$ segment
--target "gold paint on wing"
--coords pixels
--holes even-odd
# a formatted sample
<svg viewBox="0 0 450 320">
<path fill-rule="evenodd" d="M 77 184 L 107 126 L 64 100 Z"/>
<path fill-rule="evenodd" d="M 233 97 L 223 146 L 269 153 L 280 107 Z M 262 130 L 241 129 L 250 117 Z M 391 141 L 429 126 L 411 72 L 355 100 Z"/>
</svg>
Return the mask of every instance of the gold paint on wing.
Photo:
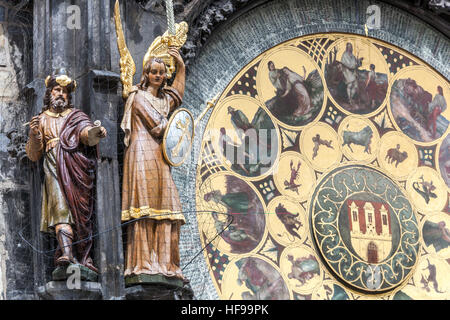
<svg viewBox="0 0 450 320">
<path fill-rule="evenodd" d="M 420 198 L 423 196 L 408 190 L 408 181 L 404 180 L 414 175 L 416 169 L 419 164 L 416 145 L 425 146 L 430 146 L 430 150 L 437 145 L 436 157 L 427 159 L 435 162 L 438 169 L 437 176 L 439 176 L 439 169 L 441 165 L 437 159 L 444 140 L 448 130 L 440 138 L 430 142 L 425 142 L 415 141 L 409 138 L 406 134 L 401 132 L 401 129 L 398 124 L 394 119 L 390 104 L 390 94 L 392 85 L 394 80 L 408 74 L 408 70 L 420 70 L 420 67 L 411 67 L 410 65 L 417 63 L 421 64 L 422 70 L 429 69 L 442 80 L 443 78 L 428 65 L 424 62 L 404 51 L 394 46 L 376 39 L 367 38 L 367 41 L 371 43 L 367 48 L 376 44 L 380 45 L 391 50 L 390 54 L 401 54 L 399 59 L 411 60 L 408 66 L 404 64 L 397 67 L 397 70 L 392 75 L 389 70 L 385 71 L 389 79 L 388 93 L 386 95 L 385 99 L 375 110 L 363 115 L 356 115 L 339 104 L 336 109 L 338 109 L 348 116 L 340 123 L 338 136 L 339 142 L 335 152 L 340 155 L 340 159 L 336 162 L 332 161 L 327 156 L 322 159 L 321 151 L 323 146 L 320 147 L 318 155 L 312 160 L 312 145 L 306 145 L 304 141 L 309 140 L 304 138 L 311 129 L 326 126 L 323 122 L 318 122 L 321 116 L 334 100 L 330 93 L 327 85 L 324 80 L 324 102 L 330 96 L 330 104 L 323 106 L 317 118 L 311 119 L 312 122 L 299 126 L 289 126 L 279 119 L 275 119 L 274 115 L 270 112 L 267 113 L 273 120 L 275 127 L 290 129 L 289 134 L 297 138 L 299 128 L 303 130 L 300 134 L 298 147 L 291 141 L 283 141 L 285 148 L 295 148 L 312 169 L 322 172 L 322 175 L 314 171 L 315 177 L 317 174 L 319 181 L 335 168 L 345 165 L 359 165 L 363 164 L 381 172 L 391 179 L 400 189 L 394 192 L 391 190 L 384 190 L 379 197 L 385 198 L 389 195 L 395 201 L 401 200 L 405 197 L 411 203 L 414 216 L 419 207 L 411 199 Z M 255 77 L 252 80 L 256 81 L 254 88 L 258 92 L 255 95 L 256 104 L 266 110 L 264 104 L 267 100 L 264 97 L 264 92 L 260 91 L 262 80 L 269 81 L 265 89 L 273 87 L 268 79 L 264 79 L 264 68 L 267 68 L 267 64 L 268 60 L 274 57 L 276 58 L 284 52 L 292 52 L 293 55 L 297 55 L 303 62 L 308 60 L 323 66 L 319 73 L 323 76 L 323 68 L 328 55 L 337 44 L 332 44 L 323 55 L 319 49 L 325 48 L 322 39 L 325 39 L 328 44 L 336 40 L 341 41 L 338 43 L 345 44 L 349 38 L 353 37 L 356 49 L 363 42 L 358 35 L 353 35 L 334 33 L 336 34 L 317 34 L 308 36 L 304 36 L 278 45 L 262 54 L 254 59 L 236 75 L 233 81 L 231 81 L 225 90 L 223 96 L 232 94 L 232 96 L 225 99 L 221 97 L 220 101 L 224 101 L 233 97 L 240 97 L 244 96 L 230 91 L 237 83 L 239 79 L 249 72 L 250 68 L 254 68 L 257 72 Z M 405 267 L 406 260 L 411 260 L 413 256 L 406 256 L 405 261 L 400 261 L 398 265 L 403 267 L 408 274 L 401 283 L 394 287 L 388 288 L 385 293 L 371 292 L 366 294 L 362 293 L 355 288 L 350 287 L 351 283 L 347 283 L 345 287 L 346 292 L 352 292 L 352 299 L 382 299 L 393 298 L 396 292 L 404 291 L 414 298 L 429 298 L 423 290 L 417 289 L 421 285 L 420 282 L 413 280 L 414 275 L 420 272 L 417 260 L 414 266 L 410 267 Z M 204 138 L 202 145 L 201 157 L 199 157 L 199 165 L 197 171 L 197 198 L 199 193 L 200 186 L 204 186 L 203 179 L 208 175 L 212 174 L 225 170 L 223 174 L 228 173 L 237 177 L 238 175 L 231 171 L 230 167 L 222 164 L 222 159 L 208 151 L 211 147 Z M 369 155 L 362 146 L 351 144 L 353 151 L 352 153 L 347 145 L 342 146 L 343 142 L 342 131 L 347 130 L 343 125 L 346 121 L 350 125 L 348 129 L 356 131 L 363 128 L 353 128 L 352 125 L 361 125 L 365 124 L 370 126 L 374 133 L 371 148 L 371 154 Z M 272 192 L 281 191 L 278 183 L 273 187 L 268 187 L 272 182 L 269 176 L 272 174 L 275 181 L 278 170 L 272 168 L 268 174 L 249 178 L 243 176 L 239 176 L 243 181 L 257 181 L 261 188 L 258 192 L 258 197 L 264 198 L 268 203 L 268 214 L 272 210 L 270 201 L 275 201 L 270 196 Z M 419 210 L 425 213 L 419 231 L 419 238 L 410 239 L 407 245 L 413 246 L 420 242 L 421 245 L 418 250 L 417 255 L 421 255 L 423 246 L 425 253 L 432 252 L 436 258 L 438 257 L 444 261 L 448 258 L 447 252 L 442 250 L 436 253 L 442 253 L 442 255 L 436 255 L 432 245 L 425 245 L 423 236 L 421 234 L 425 221 L 430 218 L 435 219 L 435 214 L 444 208 L 444 203 L 441 209 L 430 211 Z M 274 233 L 282 227 L 276 224 L 272 224 L 272 218 L 276 218 L 274 214 L 267 216 L 267 231 L 261 244 L 263 247 L 265 243 L 264 239 L 268 239 L 269 233 L 274 239 L 272 240 L 284 245 L 288 243 L 274 237 Z M 397 148 L 396 144 L 400 144 L 399 153 L 407 152 L 408 156 L 405 160 L 401 161 L 396 165 L 395 159 L 386 158 L 387 151 L 393 148 Z M 381 72 L 384 63 L 384 67 L 393 68 L 386 63 L 387 58 L 392 60 L 388 53 L 384 58 L 381 64 L 375 63 L 377 72 Z M 213 126 L 214 115 L 219 115 L 217 106 L 213 111 L 206 127 L 218 129 L 221 127 Z M 378 135 L 377 127 L 367 118 L 374 117 L 373 121 L 385 132 L 394 129 L 397 133 L 389 132 L 380 137 Z M 285 65 L 292 69 L 298 74 L 303 73 L 302 64 L 292 65 L 289 62 Z M 297 46 L 312 44 L 310 49 L 306 55 L 298 50 Z M 369 53 L 375 57 L 380 57 L 380 51 L 385 50 L 380 48 L 374 53 L 370 48 Z M 334 123 L 329 122 L 333 126 L 338 126 L 341 119 L 336 117 L 331 119 Z M 288 201 L 300 205 L 298 199 L 282 197 L 279 198 L 286 198 L 285 204 Z M 311 206 L 316 205 L 310 201 L 310 195 L 306 199 L 309 214 Z M 323 250 L 336 250 L 343 247 L 342 243 Z M 332 276 L 340 279 L 339 274 L 351 271 L 341 269 Z M 309 187 L 308 194 L 311 194 L 318 183 L 312 183 Z M 409 233 L 405 230 L 401 230 L 400 237 L 406 237 Z M 415 222 L 412 216 L 403 220 L 407 223 Z M 380 185 L 375 180 L 370 187 L 370 190 Z M 316 234 L 313 234 L 312 239 L 315 247 L 317 244 Z M 203 208 L 202 200 L 197 199 L 198 208 Z M 325 135 L 326 129 L 319 129 L 317 133 Z M 386 267 L 395 270 L 394 261 Z M 324 255 L 320 248 L 316 248 L 317 255 Z M 281 149 L 279 149 L 277 162 L 281 161 Z M 281 61 L 276 62 L 277 67 L 282 65 L 287 62 Z M 341 187 L 349 191 L 349 186 L 344 183 Z M 448 81 L 440 82 L 443 87 L 448 85 Z M 399 213 L 403 208 L 397 208 L 395 215 L 399 215 Z M 368 181 L 362 181 L 363 186 L 368 187 Z M 368 64 L 372 59 L 365 59 L 366 68 Z M 449 188 L 444 183 L 443 188 L 448 192 Z M 412 294 L 411 288 L 417 291 L 419 294 Z M 276 250 L 272 252 L 272 257 L 279 253 Z M 226 299 L 231 297 L 221 294 L 222 298 Z M 228 277 L 228 281 L 234 282 L 236 280 Z M 233 255 L 237 259 L 244 255 Z M 442 114 L 447 115 L 450 109 L 448 109 Z M 218 289 L 217 281 L 212 280 Z M 290 169 L 289 164 L 283 170 Z M 325 139 L 332 140 L 331 135 Z M 340 164 L 339 161 L 344 161 L 346 164 Z M 416 287 L 412 287 L 411 283 L 415 283 Z M 321 208 L 327 213 L 325 207 Z M 364 56 L 361 51 L 359 56 Z M 330 158 L 335 155 L 330 153 Z M 322 219 L 322 224 L 327 222 Z M 247 92 L 247 98 L 251 93 Z M 335 134 L 332 128 L 330 132 Z M 295 240 L 294 245 L 299 244 Z M 435 93 L 430 91 L 434 97 Z M 432 220 L 431 222 L 440 222 L 438 221 Z M 429 200 L 436 200 L 435 197 Z M 291 131 L 296 129 L 296 133 Z M 263 183 L 267 187 L 262 187 Z M 204 224 L 199 223 L 199 227 Z M 351 264 L 356 264 L 354 260 Z M 219 280 L 219 284 L 224 282 Z M 319 286 L 315 290 L 319 291 Z M 217 119 L 224 118 L 219 116 Z M 368 69 L 363 67 L 364 71 Z M 281 142 L 278 147 L 281 148 Z M 330 161 L 327 164 L 325 160 Z M 327 201 L 333 201 L 331 198 Z M 230 298 L 234 299 L 236 295 Z M 402 193 L 405 188 L 406 192 Z M 274 93 L 269 99 L 275 95 Z M 328 211 L 328 215 L 332 214 Z M 270 249 L 274 250 L 272 246 Z M 322 270 L 326 273 L 325 269 Z"/>
<path fill-rule="evenodd" d="M 114 14 L 115 26 L 117 41 L 118 48 L 120 56 L 119 65 L 120 63 L 120 77 L 123 87 L 122 96 L 125 100 L 129 96 L 131 88 L 133 84 L 133 77 L 136 71 L 135 63 L 132 56 L 127 47 L 123 30 L 120 13 L 120 7 L 119 2 L 120 1 L 116 0 L 114 8 Z"/>
<path fill-rule="evenodd" d="M 178 51 L 183 46 L 187 39 L 188 28 L 189 29 L 188 25 L 184 20 L 178 24 L 175 24 L 176 31 L 174 35 L 169 34 L 169 31 L 166 31 L 162 36 L 158 36 L 152 43 L 148 49 L 143 59 L 143 69 L 149 60 L 150 61 L 153 58 L 158 58 L 162 59 L 167 67 L 167 77 L 170 79 L 175 71 L 175 63 L 173 57 L 168 54 L 169 47 L 175 47 Z"/>
</svg>

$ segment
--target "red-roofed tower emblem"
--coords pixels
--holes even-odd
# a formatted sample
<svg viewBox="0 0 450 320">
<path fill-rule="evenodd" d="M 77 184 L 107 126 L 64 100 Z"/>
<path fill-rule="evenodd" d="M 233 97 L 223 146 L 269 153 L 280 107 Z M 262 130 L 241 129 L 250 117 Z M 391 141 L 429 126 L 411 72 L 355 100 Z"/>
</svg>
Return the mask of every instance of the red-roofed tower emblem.
<svg viewBox="0 0 450 320">
<path fill-rule="evenodd" d="M 389 211 L 389 206 L 385 203 L 375 201 L 371 201 L 348 199 L 346 203 L 348 211 L 349 226 L 352 246 L 356 253 L 365 261 L 372 264 L 378 263 L 387 258 L 392 248 L 392 240 L 391 219 Z"/>
</svg>

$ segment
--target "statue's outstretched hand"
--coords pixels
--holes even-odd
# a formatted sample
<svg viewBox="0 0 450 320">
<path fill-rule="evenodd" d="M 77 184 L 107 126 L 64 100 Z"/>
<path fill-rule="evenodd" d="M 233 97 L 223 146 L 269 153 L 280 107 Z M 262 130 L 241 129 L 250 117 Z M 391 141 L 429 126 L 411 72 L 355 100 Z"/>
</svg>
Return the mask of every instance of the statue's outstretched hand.
<svg viewBox="0 0 450 320">
<path fill-rule="evenodd" d="M 168 51 L 169 55 L 171 55 L 175 60 L 179 66 L 182 65 L 184 65 L 184 62 L 179 52 L 176 47 L 171 46 Z"/>
<path fill-rule="evenodd" d="M 107 132 L 105 128 L 103 126 L 100 128 L 100 133 L 99 131 L 98 135 L 100 138 L 105 138 L 107 136 Z"/>
<path fill-rule="evenodd" d="M 34 136 L 38 136 L 39 134 L 39 116 L 35 116 L 31 119 L 30 124 L 30 131 Z"/>
</svg>

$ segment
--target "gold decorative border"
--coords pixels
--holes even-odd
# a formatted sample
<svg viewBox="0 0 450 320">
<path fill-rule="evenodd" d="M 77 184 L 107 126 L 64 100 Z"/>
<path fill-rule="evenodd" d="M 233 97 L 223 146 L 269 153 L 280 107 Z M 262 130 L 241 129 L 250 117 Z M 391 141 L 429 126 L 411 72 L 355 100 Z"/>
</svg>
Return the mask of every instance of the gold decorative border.
<svg viewBox="0 0 450 320">
<path fill-rule="evenodd" d="M 128 221 L 134 219 L 138 219 L 144 217 L 146 217 L 157 220 L 167 220 L 165 219 L 174 220 L 182 220 L 184 223 L 185 221 L 184 215 L 180 212 L 176 212 L 171 210 L 160 210 L 151 208 L 148 206 L 142 206 L 144 207 L 137 208 L 131 207 L 127 210 L 123 210 L 121 213 L 121 221 Z"/>
<path fill-rule="evenodd" d="M 384 296 L 392 294 L 393 290 L 399 287 L 403 287 L 409 280 L 413 276 L 423 249 L 421 245 L 422 233 L 419 224 L 419 220 L 417 217 L 417 213 L 407 191 L 399 185 L 399 184 L 396 180 L 389 177 L 388 173 L 382 168 L 367 164 L 362 164 L 359 162 L 350 163 L 346 162 L 329 170 L 319 178 L 314 188 L 314 193 L 316 192 L 316 188 L 323 183 L 325 179 L 330 178 L 330 173 L 336 170 L 347 168 L 354 168 L 355 166 L 366 167 L 383 175 L 399 188 L 403 195 L 409 202 L 411 206 L 412 216 L 416 221 L 416 225 L 418 232 L 418 249 L 416 253 L 416 260 L 414 264 L 410 269 L 407 275 L 400 282 L 381 291 L 376 291 L 379 289 L 369 290 L 371 289 L 357 287 L 349 283 L 331 266 L 326 258 L 317 238 L 317 233 L 313 231 L 315 229 L 313 224 L 314 222 L 313 212 L 312 212 L 315 202 L 313 201 L 309 201 L 308 206 L 308 215 L 310 223 L 310 227 L 313 238 L 314 248 L 320 253 L 321 259 L 327 263 L 325 263 L 331 272 L 333 278 L 339 279 L 346 285 L 345 288 L 360 295 L 366 294 L 372 296 Z M 360 261 L 360 258 L 354 255 L 351 251 L 347 249 L 349 253 L 356 261 Z M 339 214 L 336 215 L 336 222 L 338 225 Z M 337 224 L 335 229 L 339 230 Z M 361 293 L 359 290 L 365 291 Z M 333 176 L 338 172 L 337 170 Z M 396 254 L 394 253 L 391 258 Z M 376 265 L 382 264 L 381 262 Z"/>
</svg>

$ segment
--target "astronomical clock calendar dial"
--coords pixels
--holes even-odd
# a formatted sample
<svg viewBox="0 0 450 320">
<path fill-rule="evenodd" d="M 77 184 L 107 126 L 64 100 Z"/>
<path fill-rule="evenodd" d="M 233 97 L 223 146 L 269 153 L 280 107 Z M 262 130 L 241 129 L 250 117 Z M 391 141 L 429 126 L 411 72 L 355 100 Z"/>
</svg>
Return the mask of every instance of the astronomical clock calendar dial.
<svg viewBox="0 0 450 320">
<path fill-rule="evenodd" d="M 421 60 L 405 51 L 381 41 L 358 35 L 328 33 L 296 38 L 273 47 L 254 59 L 236 75 L 223 92 L 209 120 L 203 137 L 196 178 L 196 201 L 200 234 L 211 276 L 221 299 L 444 299 L 450 297 L 447 277 L 450 272 L 450 213 L 449 202 L 450 180 L 450 109 L 445 107 L 450 101 L 450 85 L 446 79 Z"/>
</svg>

